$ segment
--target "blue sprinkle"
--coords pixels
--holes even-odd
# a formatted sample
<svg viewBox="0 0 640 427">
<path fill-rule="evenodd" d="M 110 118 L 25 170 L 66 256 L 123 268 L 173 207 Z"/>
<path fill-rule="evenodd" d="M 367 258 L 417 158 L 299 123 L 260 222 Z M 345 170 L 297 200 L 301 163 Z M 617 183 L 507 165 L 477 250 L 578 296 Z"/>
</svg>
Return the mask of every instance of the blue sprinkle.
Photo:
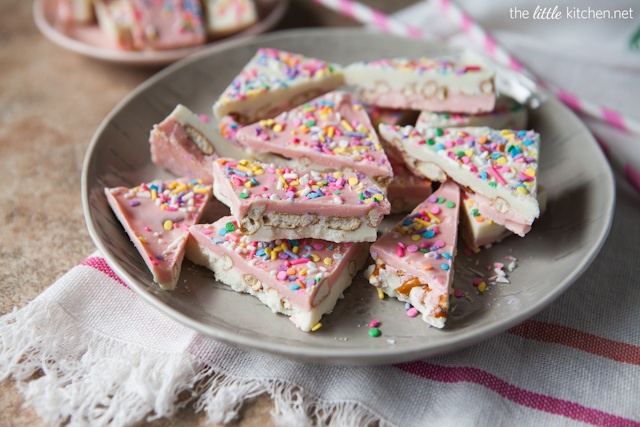
<svg viewBox="0 0 640 427">
<path fill-rule="evenodd" d="M 411 303 L 407 302 L 405 304 L 405 310 L 408 310 L 412 308 L 412 307 Z"/>
<path fill-rule="evenodd" d="M 441 263 L 441 268 L 446 271 L 450 269 L 449 265 L 445 263 L 443 263 L 442 265 Z"/>
<path fill-rule="evenodd" d="M 445 149 L 445 146 L 442 144 L 440 143 L 435 146 L 436 151 L 440 151 Z"/>
<path fill-rule="evenodd" d="M 532 140 L 527 138 L 528 139 L 524 139 L 522 143 L 524 146 L 528 146 L 532 144 L 533 142 Z"/>
<path fill-rule="evenodd" d="M 528 131 L 523 130 L 519 130 L 521 131 L 518 131 L 517 136 L 521 138 L 525 136 L 526 136 L 527 132 Z"/>
<path fill-rule="evenodd" d="M 297 283 L 293 283 L 295 284 L 290 285 L 290 290 L 295 291 L 300 289 L 300 287 Z"/>
<path fill-rule="evenodd" d="M 287 280 L 291 281 L 295 281 L 297 278 L 297 276 L 295 275 L 289 275 L 291 276 L 287 276 Z"/>
<path fill-rule="evenodd" d="M 444 252 L 441 254 L 444 258 L 449 259 L 453 258 L 452 257 L 452 255 L 450 253 Z"/>
<path fill-rule="evenodd" d="M 224 228 L 220 228 L 218 232 L 219 235 L 221 236 L 225 236 L 227 234 L 227 230 Z"/>
<path fill-rule="evenodd" d="M 480 173 L 480 177 L 482 180 L 486 180 L 487 178 L 487 172 L 485 171 L 481 171 Z"/>
<path fill-rule="evenodd" d="M 435 236 L 435 232 L 431 230 L 429 230 L 424 233 L 423 237 L 427 238 L 431 238 Z"/>
</svg>

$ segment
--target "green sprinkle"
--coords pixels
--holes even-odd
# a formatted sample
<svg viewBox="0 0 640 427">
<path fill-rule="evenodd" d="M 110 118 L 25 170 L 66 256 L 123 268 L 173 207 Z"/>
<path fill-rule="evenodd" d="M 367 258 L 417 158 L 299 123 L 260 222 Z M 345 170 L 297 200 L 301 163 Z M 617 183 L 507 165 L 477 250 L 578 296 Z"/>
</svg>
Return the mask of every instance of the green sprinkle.
<svg viewBox="0 0 640 427">
<path fill-rule="evenodd" d="M 227 232 L 231 232 L 235 231 L 235 225 L 231 222 L 227 222 L 225 226 L 225 228 Z"/>
<path fill-rule="evenodd" d="M 449 208 L 453 208 L 457 205 L 452 201 L 448 201 L 446 204 L 447 207 Z"/>
<path fill-rule="evenodd" d="M 464 155 L 465 157 L 465 155 L 464 151 L 458 151 L 457 153 L 456 151 L 456 155 L 458 158 L 462 158 Z"/>
<path fill-rule="evenodd" d="M 374 338 L 380 336 L 380 334 L 381 334 L 379 329 L 375 327 L 369 329 L 369 335 Z"/>
<path fill-rule="evenodd" d="M 243 192 L 239 194 L 239 196 L 241 199 L 245 199 L 248 198 L 248 194 L 245 192 Z"/>
<path fill-rule="evenodd" d="M 478 210 L 477 209 L 473 209 L 471 212 L 473 217 L 478 217 L 480 215 Z"/>
<path fill-rule="evenodd" d="M 496 186 L 497 188 L 497 183 L 495 182 L 490 182 L 489 185 L 495 188 Z"/>
<path fill-rule="evenodd" d="M 432 138 L 428 138 L 427 140 L 427 144 L 430 145 L 435 145 L 435 140 Z"/>
<path fill-rule="evenodd" d="M 435 128 L 435 132 L 436 136 L 443 136 L 444 134 L 443 129 L 441 128 Z"/>
<path fill-rule="evenodd" d="M 441 197 L 437 199 L 437 203 L 440 204 L 444 203 L 445 202 L 445 198 Z"/>
</svg>

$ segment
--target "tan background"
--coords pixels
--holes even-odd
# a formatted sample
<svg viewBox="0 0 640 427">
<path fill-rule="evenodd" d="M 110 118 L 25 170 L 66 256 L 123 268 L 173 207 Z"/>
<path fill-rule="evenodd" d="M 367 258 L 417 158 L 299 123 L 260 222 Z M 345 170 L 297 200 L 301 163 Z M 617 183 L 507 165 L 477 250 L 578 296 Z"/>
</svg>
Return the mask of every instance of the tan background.
<svg viewBox="0 0 640 427">
<path fill-rule="evenodd" d="M 0 315 L 25 305 L 59 277 L 94 251 L 94 246 L 86 229 L 81 205 L 80 178 L 84 154 L 92 135 L 109 111 L 128 93 L 157 70 L 118 66 L 83 57 L 54 45 L 39 33 L 32 19 L 32 2 L 24 0 L 0 0 Z M 290 8 L 277 29 L 316 26 L 348 26 L 357 24 L 308 0 L 291 0 Z M 22 407 L 23 399 L 11 380 L 0 384 L 0 426 L 44 426 L 32 410 Z M 269 413 L 273 406 L 267 396 L 262 396 L 245 406 L 243 417 L 236 425 L 265 427 L 273 425 Z M 153 422 L 153 426 L 192 425 L 206 425 L 204 418 L 187 410 L 172 419 Z M 368 0 L 362 2 L 389 13 L 411 4 L 416 0 Z"/>
</svg>

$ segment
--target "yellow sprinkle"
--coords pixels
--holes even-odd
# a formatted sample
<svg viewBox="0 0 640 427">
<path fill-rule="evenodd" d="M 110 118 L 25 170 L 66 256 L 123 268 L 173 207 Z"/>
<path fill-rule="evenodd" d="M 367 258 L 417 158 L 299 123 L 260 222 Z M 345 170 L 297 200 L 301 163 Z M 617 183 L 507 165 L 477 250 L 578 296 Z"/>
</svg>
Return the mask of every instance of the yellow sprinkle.
<svg viewBox="0 0 640 427">
<path fill-rule="evenodd" d="M 472 157 L 474 153 L 473 150 L 469 149 L 464 152 L 466 156 L 470 158 Z"/>
<path fill-rule="evenodd" d="M 535 177 L 536 175 L 536 170 L 532 168 L 529 168 L 524 171 L 524 172 L 527 176 L 531 177 Z"/>
<path fill-rule="evenodd" d="M 241 159 L 238 163 L 243 166 L 245 166 L 249 163 L 247 159 Z"/>
<path fill-rule="evenodd" d="M 163 228 L 167 231 L 169 231 L 173 229 L 173 221 L 169 220 L 166 220 L 163 224 Z"/>
<path fill-rule="evenodd" d="M 375 194 L 371 197 L 378 202 L 382 201 L 384 197 L 383 196 L 382 194 Z"/>
<path fill-rule="evenodd" d="M 139 238 L 138 236 L 139 241 L 143 244 L 146 244 L 146 240 L 145 238 L 140 236 Z"/>
<path fill-rule="evenodd" d="M 381 301 L 382 300 L 384 299 L 385 295 L 383 291 L 379 288 L 377 289 L 378 297 Z"/>
<path fill-rule="evenodd" d="M 272 251 L 271 254 L 271 260 L 276 260 L 277 258 L 277 253 L 276 251 Z"/>
<path fill-rule="evenodd" d="M 276 254 L 283 251 L 284 250 L 282 246 L 277 246 L 272 249 L 272 252 L 276 253 Z"/>
<path fill-rule="evenodd" d="M 417 241 L 422 237 L 418 234 L 413 234 L 411 237 L 411 238 L 413 241 Z"/>
<path fill-rule="evenodd" d="M 487 284 L 483 281 L 478 284 L 477 288 L 480 293 L 483 293 L 486 289 Z"/>
<path fill-rule="evenodd" d="M 250 181 L 248 181 L 244 183 L 244 185 L 246 188 L 250 188 L 253 187 L 253 183 Z"/>
<path fill-rule="evenodd" d="M 369 198 L 364 200 L 363 199 L 363 203 L 368 204 L 370 204 L 374 202 L 373 198 Z"/>
<path fill-rule="evenodd" d="M 439 218 L 432 214 L 430 211 L 426 210 L 425 211 L 428 216 L 429 216 L 431 220 L 437 222 L 435 223 L 439 223 L 441 222 Z"/>
<path fill-rule="evenodd" d="M 327 129 L 327 135 L 330 137 L 328 138 L 333 138 L 335 134 L 335 128 L 332 126 Z"/>
<path fill-rule="evenodd" d="M 426 227 L 432 226 L 431 225 L 431 223 L 423 220 L 419 218 L 414 218 L 414 221 L 421 226 Z"/>
<path fill-rule="evenodd" d="M 176 181 L 174 181 L 172 182 L 168 185 L 169 190 L 170 189 L 171 190 L 175 189 L 178 185 L 179 183 Z"/>
<path fill-rule="evenodd" d="M 333 262 L 332 258 L 326 257 L 323 261 L 325 265 L 332 265 L 333 263 Z"/>
<path fill-rule="evenodd" d="M 311 328 L 311 331 L 316 331 L 322 327 L 322 323 L 319 322 Z"/>
<path fill-rule="evenodd" d="M 282 124 L 278 123 L 273 128 L 274 132 L 276 132 L 278 133 L 283 131 L 283 127 Z"/>
<path fill-rule="evenodd" d="M 307 274 L 307 270 L 306 268 L 301 270 L 300 269 L 299 275 L 304 276 L 308 275 Z"/>
<path fill-rule="evenodd" d="M 292 252 L 296 254 L 297 254 L 299 250 L 299 246 L 295 246 L 292 248 Z"/>
<path fill-rule="evenodd" d="M 502 129 L 504 130 L 500 130 L 502 131 L 500 132 L 502 136 L 505 136 L 512 135 L 512 134 L 511 130 L 506 129 Z"/>
<path fill-rule="evenodd" d="M 206 187 L 196 187 L 193 189 L 194 193 L 201 194 L 205 194 L 209 193 L 209 189 Z"/>
<path fill-rule="evenodd" d="M 342 147 L 338 147 L 333 150 L 333 152 L 336 154 L 342 154 L 348 151 L 347 150 L 347 149 Z"/>
<path fill-rule="evenodd" d="M 265 173 L 263 169 L 258 169 L 254 171 L 254 174 L 257 175 L 261 175 Z"/>
<path fill-rule="evenodd" d="M 524 187 L 520 186 L 519 185 L 516 189 L 518 193 L 525 195 L 529 194 L 528 190 Z"/>
<path fill-rule="evenodd" d="M 311 258 L 313 262 L 316 262 L 320 260 L 320 257 L 319 256 L 315 254 L 311 254 Z"/>
<path fill-rule="evenodd" d="M 342 125 L 347 131 L 352 132 L 354 131 L 353 127 L 345 120 L 343 119 L 341 122 Z"/>
<path fill-rule="evenodd" d="M 507 163 L 507 161 L 505 157 L 501 157 L 497 159 L 496 162 L 497 163 L 500 165 L 503 165 Z"/>
<path fill-rule="evenodd" d="M 157 191 L 154 189 L 152 189 L 151 192 L 151 198 L 152 200 L 156 200 L 157 198 Z"/>
<path fill-rule="evenodd" d="M 343 172 L 339 171 L 337 171 L 334 173 L 334 177 L 337 179 L 343 177 Z"/>
<path fill-rule="evenodd" d="M 266 248 L 265 249 L 265 253 L 268 255 L 270 255 L 272 251 L 272 249 L 268 247 Z"/>
</svg>

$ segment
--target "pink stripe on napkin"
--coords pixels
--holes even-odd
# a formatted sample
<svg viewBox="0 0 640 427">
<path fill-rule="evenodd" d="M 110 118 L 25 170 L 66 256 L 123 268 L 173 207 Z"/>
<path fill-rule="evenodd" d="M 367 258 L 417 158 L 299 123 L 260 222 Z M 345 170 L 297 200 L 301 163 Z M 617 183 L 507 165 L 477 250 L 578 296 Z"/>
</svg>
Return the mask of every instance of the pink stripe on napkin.
<svg viewBox="0 0 640 427">
<path fill-rule="evenodd" d="M 513 385 L 483 370 L 469 367 L 448 367 L 435 365 L 422 361 L 415 361 L 401 364 L 394 366 L 406 372 L 433 381 L 445 383 L 453 383 L 466 382 L 478 384 L 491 390 L 503 397 L 515 403 L 534 409 L 595 425 L 604 426 L 620 425 L 629 426 L 640 426 L 638 422 L 581 405 L 577 403 L 533 392 Z"/>
<path fill-rule="evenodd" d="M 509 332 L 523 338 L 527 339 L 564 345 L 596 355 L 620 362 L 636 365 L 640 365 L 640 347 L 604 338 L 572 328 L 560 325 L 533 320 L 529 320 L 509 330 Z"/>
<path fill-rule="evenodd" d="M 100 257 L 89 257 L 79 264 L 91 267 L 105 274 L 111 278 L 115 280 L 122 285 L 128 288 L 128 285 L 118 276 L 116 274 L 108 264 L 104 258 Z"/>
</svg>

